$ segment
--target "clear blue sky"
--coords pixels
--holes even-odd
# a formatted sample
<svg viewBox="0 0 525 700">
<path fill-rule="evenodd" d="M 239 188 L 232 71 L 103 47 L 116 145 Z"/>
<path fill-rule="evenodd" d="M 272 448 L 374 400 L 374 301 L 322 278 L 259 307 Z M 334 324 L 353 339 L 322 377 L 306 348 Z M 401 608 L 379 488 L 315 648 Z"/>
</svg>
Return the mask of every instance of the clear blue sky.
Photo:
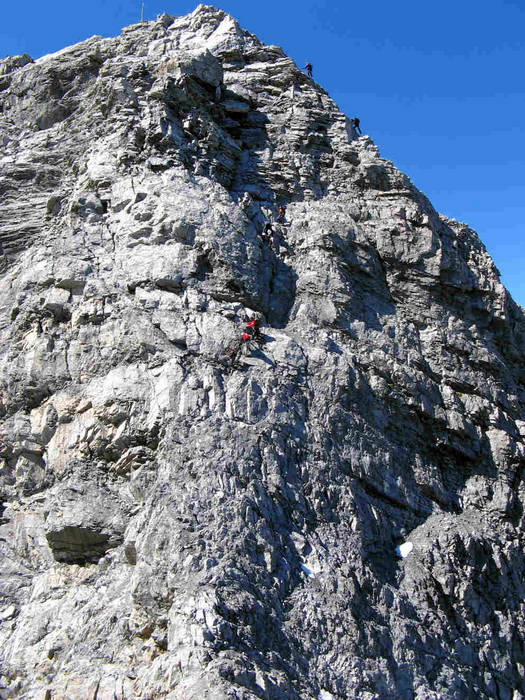
<svg viewBox="0 0 525 700">
<path fill-rule="evenodd" d="M 442 0 L 438 3 L 419 0 L 382 0 L 354 2 L 343 0 L 223 0 L 215 4 L 234 15 L 243 26 L 267 43 L 279 44 L 301 67 L 308 60 L 314 65 L 314 75 L 347 114 L 360 116 L 363 130 L 375 140 L 383 157 L 390 159 L 427 195 L 439 211 L 475 227 L 492 256 L 515 300 L 525 306 L 525 254 L 523 243 L 525 212 L 525 80 L 525 0 Z M 96 34 L 110 36 L 140 18 L 140 0 L 27 0 L 20 2 L 3 0 L 0 27 L 0 56 L 27 52 L 35 58 Z M 193 10 L 198 2 L 145 0 L 145 19 L 152 19 L 162 11 L 179 16 Z"/>
</svg>

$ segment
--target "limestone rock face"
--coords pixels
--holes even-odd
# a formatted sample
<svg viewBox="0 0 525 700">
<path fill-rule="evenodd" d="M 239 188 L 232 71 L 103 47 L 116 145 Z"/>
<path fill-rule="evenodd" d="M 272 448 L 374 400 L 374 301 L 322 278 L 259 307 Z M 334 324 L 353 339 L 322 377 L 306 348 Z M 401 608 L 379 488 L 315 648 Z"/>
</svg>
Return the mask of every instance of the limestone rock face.
<svg viewBox="0 0 525 700">
<path fill-rule="evenodd" d="M 128 26 L 117 39 L 96 37 L 36 61 L 21 56 L 0 61 L 0 308 L 0 697 L 30 700 L 226 700 L 344 700 L 523 699 L 524 695 L 523 473 L 525 428 L 524 313 L 509 297 L 479 237 L 467 226 L 441 216 L 365 135 L 358 137 L 331 98 L 276 46 L 265 46 L 222 11 L 201 4 L 191 15 Z M 238 346 L 247 316 L 257 315 L 265 342 L 228 361 L 229 348 Z M 260 232 L 285 204 L 287 218 L 265 239 Z"/>
</svg>

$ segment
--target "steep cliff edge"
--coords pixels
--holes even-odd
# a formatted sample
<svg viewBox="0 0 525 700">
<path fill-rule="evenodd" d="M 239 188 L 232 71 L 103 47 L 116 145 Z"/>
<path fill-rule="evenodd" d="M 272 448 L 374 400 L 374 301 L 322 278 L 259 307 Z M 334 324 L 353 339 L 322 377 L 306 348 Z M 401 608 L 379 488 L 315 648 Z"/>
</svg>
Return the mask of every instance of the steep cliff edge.
<svg viewBox="0 0 525 700">
<path fill-rule="evenodd" d="M 32 63 L 28 56 L 0 60 L 0 311 L 0 698 L 104 700 L 344 699 L 377 700 L 524 699 L 523 516 L 525 326 L 523 311 L 508 295 L 479 237 L 469 227 L 441 216 L 403 174 L 383 159 L 368 136 L 357 137 L 347 119 L 321 87 L 303 74 L 278 46 L 265 46 L 220 10 L 202 5 L 185 18 L 168 17 L 126 28 L 118 38 L 95 37 Z M 233 365 L 224 360 L 252 312 L 261 320 L 264 343 Z M 260 233 L 281 204 L 286 206 L 286 225 L 276 225 L 272 243 Z"/>
</svg>

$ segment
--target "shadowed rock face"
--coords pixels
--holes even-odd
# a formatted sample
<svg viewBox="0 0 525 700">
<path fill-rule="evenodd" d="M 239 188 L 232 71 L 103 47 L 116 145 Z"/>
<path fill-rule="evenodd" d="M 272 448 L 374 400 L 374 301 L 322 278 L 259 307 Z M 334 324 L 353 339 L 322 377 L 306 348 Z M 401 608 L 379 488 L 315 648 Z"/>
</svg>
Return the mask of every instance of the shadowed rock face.
<svg viewBox="0 0 525 700">
<path fill-rule="evenodd" d="M 108 543 L 108 536 L 100 533 L 92 529 L 75 526 L 66 526 L 60 530 L 47 533 L 47 539 L 56 561 L 76 564 L 95 563 L 104 555 L 109 548 Z"/>
<path fill-rule="evenodd" d="M 275 46 L 265 46 L 220 10 L 201 5 L 192 14 L 127 27 L 118 38 L 89 40 L 37 61 L 20 56 L 0 62 L 0 239 L 3 246 L 0 303 L 0 697 L 103 699 L 436 700 L 523 699 L 523 602 L 524 317 L 500 283 L 497 271 L 474 231 L 441 215 L 365 136 L 358 137 L 330 97 Z M 242 332 L 247 309 L 259 313 L 265 343 L 232 367 L 222 360 Z M 265 220 L 286 204 L 286 226 L 276 226 L 272 246 L 260 236 Z"/>
</svg>

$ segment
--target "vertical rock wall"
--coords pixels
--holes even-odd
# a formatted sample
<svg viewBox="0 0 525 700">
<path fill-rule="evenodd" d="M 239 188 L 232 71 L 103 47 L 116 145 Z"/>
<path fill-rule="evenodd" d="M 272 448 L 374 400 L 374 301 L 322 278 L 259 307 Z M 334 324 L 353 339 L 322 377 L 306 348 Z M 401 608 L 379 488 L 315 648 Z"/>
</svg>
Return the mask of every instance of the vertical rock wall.
<svg viewBox="0 0 525 700">
<path fill-rule="evenodd" d="M 29 700 L 284 699 L 434 700 L 523 699 L 523 609 L 524 311 L 511 300 L 479 238 L 467 226 L 441 216 L 365 135 L 360 138 L 324 90 L 301 72 L 279 47 L 263 45 L 222 11 L 201 5 L 191 15 L 127 27 L 117 39 L 96 37 L 35 62 L 21 56 L 0 61 L 0 238 L 3 248 L 0 288 L 0 697 Z M 232 365 L 224 359 L 253 313 L 260 319 L 264 343 Z M 275 219 L 279 205 L 286 205 L 286 225 L 275 225 L 272 242 L 260 236 L 266 220 Z"/>
</svg>

